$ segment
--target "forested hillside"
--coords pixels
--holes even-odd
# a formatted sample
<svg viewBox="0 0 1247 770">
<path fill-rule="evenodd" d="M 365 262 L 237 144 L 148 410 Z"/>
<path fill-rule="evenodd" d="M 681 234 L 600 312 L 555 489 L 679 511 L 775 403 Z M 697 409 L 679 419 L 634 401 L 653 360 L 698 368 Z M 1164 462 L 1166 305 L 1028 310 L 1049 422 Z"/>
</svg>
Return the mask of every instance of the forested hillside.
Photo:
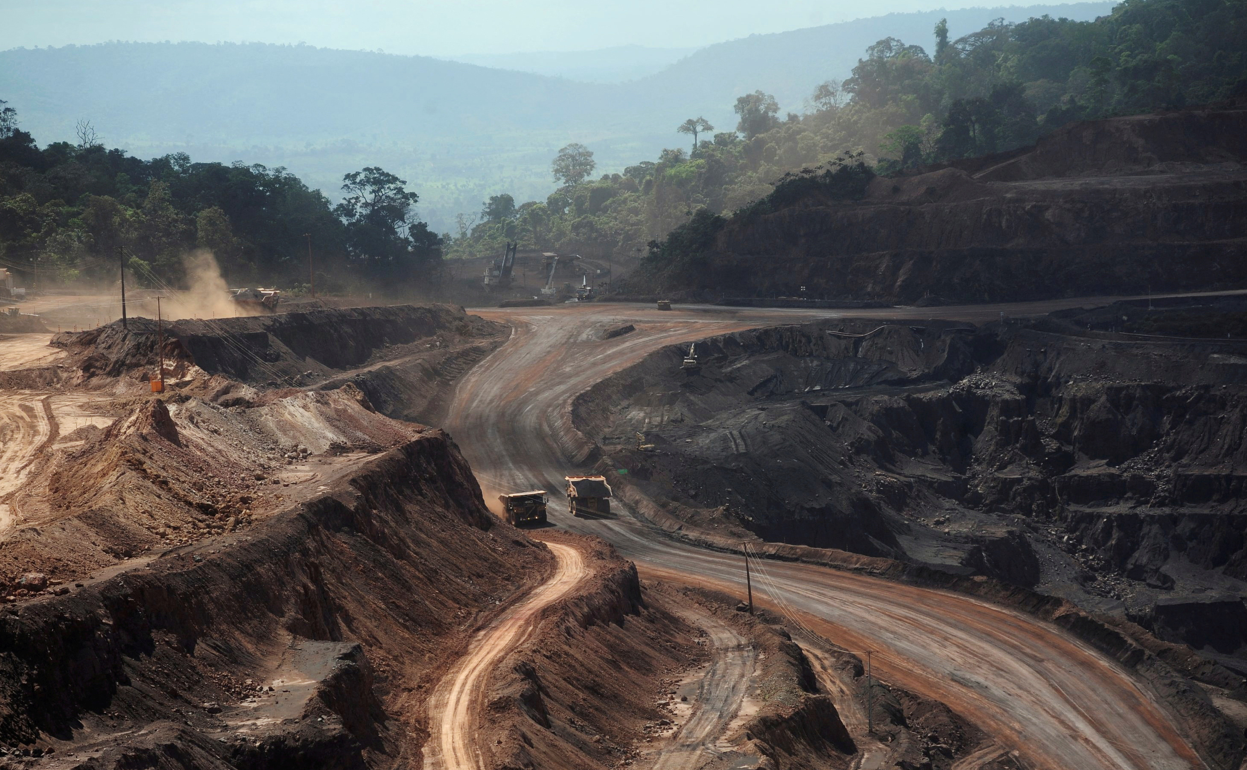
<svg viewBox="0 0 1247 770">
<path fill-rule="evenodd" d="M 18 112 L 0 101 L 0 266 L 15 270 L 28 286 L 116 279 L 118 266 L 124 263 L 140 285 L 183 282 L 187 258 L 198 250 L 209 250 L 232 285 L 280 282 L 288 291 L 308 284 L 308 251 L 313 250 L 320 289 L 429 286 L 441 261 L 440 238 L 412 215 L 418 195 L 407 190 L 405 181 L 375 166 L 347 174 L 341 182 L 342 201 L 337 206 L 284 169 L 242 164 L 196 163 L 182 153 L 145 161 L 103 146 L 88 123 L 80 125 L 77 143 L 55 142 L 40 150 L 33 136 L 20 128 Z"/>
<path fill-rule="evenodd" d="M 440 232 L 450 229 L 456 214 L 476 209 L 487 196 L 507 192 L 523 200 L 546 197 L 554 188 L 547 168 L 558 148 L 572 141 L 591 146 L 604 170 L 617 171 L 680 140 L 674 127 L 690 115 L 702 115 L 717 125 L 727 125 L 736 96 L 758 89 L 781 95 L 781 111 L 801 112 L 813 86 L 829 78 L 845 78 L 864 47 L 880 37 L 926 33 L 938 18 L 928 14 L 898 14 L 881 18 L 737 40 L 711 47 L 654 76 L 634 83 L 586 83 L 417 56 L 255 44 L 110 44 L 0 52 L 0 95 L 21 113 L 24 127 L 43 142 L 73 141 L 76 121 L 89 118 L 109 145 L 143 158 L 182 152 L 197 160 L 283 166 L 333 198 L 344 173 L 368 166 L 383 166 L 421 188 L 420 214 Z M 1108 3 L 965 10 L 949 15 L 954 36 L 971 31 L 999 16 L 1014 21 L 1049 12 L 1086 19 L 1107 11 Z"/>
<path fill-rule="evenodd" d="M 447 250 L 454 255 L 494 253 L 508 237 L 526 246 L 617 258 L 648 253 L 650 287 L 677 288 L 683 272 L 672 269 L 706 229 L 720 227 L 722 217 L 768 195 L 776 181 L 803 168 L 848 168 L 890 174 L 926 164 L 1005 151 L 1025 145 L 1073 121 L 1216 101 L 1242 91 L 1247 77 L 1247 4 L 1237 0 L 1128 0 L 1105 17 L 1089 23 L 1043 17 L 1017 24 L 997 23 L 955 39 L 941 22 L 934 23 L 926 40 L 883 39 L 868 47 L 846 80 L 824 82 L 811 93 L 813 109 L 805 115 L 784 115 L 775 97 L 760 91 L 737 98 L 735 124 L 709 127 L 690 117 L 687 149 L 667 149 L 654 160 L 630 166 L 622 172 L 567 185 L 546 200 L 509 208 L 507 217 L 498 218 L 499 206 L 486 207 L 483 223 L 455 238 Z M 817 174 L 800 174 L 759 206 L 787 205 Z M 689 231 L 673 233 L 665 245 L 649 244 L 693 218 Z"/>
<path fill-rule="evenodd" d="M 645 264 L 632 287 L 678 289 L 697 273 L 706 245 L 721 233 L 730 214 L 742 210 L 750 215 L 802 204 L 812 189 L 833 200 L 863 195 L 870 177 L 1019 148 L 1074 121 L 1209 102 L 1247 91 L 1247 4 L 1239 0 L 1130 0 L 1092 23 L 1043 17 L 1016 24 L 997 22 L 955 39 L 938 18 L 923 41 L 885 38 L 867 46 L 846 80 L 827 80 L 812 89 L 807 113 L 785 113 L 775 96 L 761 90 L 737 94 L 728 122 L 687 112 L 663 125 L 682 144 L 614 173 L 593 146 L 575 142 L 541 153 L 543 174 L 556 179 L 556 192 L 528 202 L 521 187 L 481 197 L 443 241 L 415 215 L 433 181 L 413 179 L 420 200 L 388 163 L 364 162 L 317 191 L 282 167 L 195 162 L 182 152 L 143 162 L 119 149 L 108 150 L 91 125 L 73 142 L 55 142 L 42 150 L 10 110 L 0 138 L 0 260 L 64 279 L 107 275 L 118 258 L 170 281 L 179 278 L 182 255 L 197 246 L 212 249 L 233 284 L 280 281 L 287 287 L 303 283 L 308 233 L 325 281 L 429 285 L 440 257 L 495 256 L 509 239 L 525 247 Z M 158 122 L 160 110 L 232 111 L 211 130 L 279 130 L 281 115 L 324 78 L 346 93 L 349 77 L 314 68 L 317 51 L 296 49 L 310 68 L 282 70 L 292 92 L 248 118 L 228 102 L 264 91 L 245 77 L 256 56 L 271 56 L 274 68 L 286 58 L 271 47 L 239 46 L 238 88 L 225 90 L 210 104 L 194 104 L 194 72 L 170 73 L 148 89 L 160 94 L 185 89 L 174 103 L 141 98 L 142 87 L 125 85 L 145 106 L 141 117 Z M 442 121 L 433 88 L 416 89 L 428 110 L 420 125 L 452 142 L 471 132 L 501 148 L 510 141 L 494 129 L 503 125 L 553 128 L 561 116 L 594 109 L 592 86 L 511 73 L 512 84 L 553 83 L 545 93 L 550 113 L 536 103 L 485 124 L 460 108 Z M 362 104 L 317 93 L 324 120 L 308 132 L 347 131 Z M 411 119 L 421 109 L 399 94 L 393 101 L 392 127 Z M 623 122 L 624 101 L 601 108 Z M 197 55 L 217 58 L 223 49 L 200 45 Z M 470 98 L 445 92 L 447 103 L 463 106 Z M 111 49 L 78 49 L 88 58 Z M 488 91 L 501 102 L 505 88 Z M 46 83 L 51 101 L 59 87 Z"/>
</svg>

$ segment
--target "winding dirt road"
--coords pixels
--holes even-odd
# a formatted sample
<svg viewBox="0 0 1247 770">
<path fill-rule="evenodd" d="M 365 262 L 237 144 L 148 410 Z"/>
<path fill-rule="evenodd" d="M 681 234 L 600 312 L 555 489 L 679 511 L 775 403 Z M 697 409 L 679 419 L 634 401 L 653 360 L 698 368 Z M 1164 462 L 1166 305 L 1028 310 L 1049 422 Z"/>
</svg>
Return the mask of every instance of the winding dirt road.
<svg viewBox="0 0 1247 770">
<path fill-rule="evenodd" d="M 431 738 L 424 750 L 424 767 L 430 770 L 480 770 L 485 767 L 480 749 L 475 740 L 480 732 L 475 721 L 483 706 L 490 673 L 504 656 L 527 639 L 535 629 L 542 610 L 567 595 L 588 573 L 580 551 L 566 544 L 546 543 L 558 560 L 555 574 L 526 598 L 475 634 L 470 643 L 468 654 L 458 661 L 442 680 L 431 696 L 429 708 Z"/>
<path fill-rule="evenodd" d="M 1162 707 L 1118 665 L 1054 627 L 1003 608 L 965 597 L 802 564 L 769 563 L 765 594 L 798 615 L 813 631 L 850 650 L 880 650 L 876 665 L 884 679 L 942 702 L 980 726 L 1031 767 L 1055 770 L 1173 770 L 1204 766 Z M 648 575 L 740 592 L 743 580 L 738 558 L 674 542 L 632 515 L 588 521 L 570 517 L 561 501 L 562 476 L 574 467 L 576 446 L 568 440 L 570 402 L 580 391 L 662 346 L 743 329 L 837 315 L 982 321 L 1006 315 L 1038 314 L 1083 303 L 1075 300 L 1010 306 L 837 312 L 680 308 L 672 313 L 618 304 L 474 312 L 513 325 L 513 337 L 462 380 L 446 426 L 470 462 L 489 498 L 498 491 L 543 487 L 551 493 L 551 521 L 570 530 L 602 536 Z M 600 340 L 601 331 L 626 323 L 635 324 L 637 331 L 609 341 Z"/>
</svg>

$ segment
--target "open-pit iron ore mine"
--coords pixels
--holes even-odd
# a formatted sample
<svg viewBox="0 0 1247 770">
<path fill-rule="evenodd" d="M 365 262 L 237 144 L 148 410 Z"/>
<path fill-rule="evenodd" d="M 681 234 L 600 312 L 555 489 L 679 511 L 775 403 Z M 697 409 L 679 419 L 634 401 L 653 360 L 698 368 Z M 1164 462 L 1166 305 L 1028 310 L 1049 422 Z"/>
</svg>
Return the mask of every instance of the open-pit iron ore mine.
<svg viewBox="0 0 1247 770">
<path fill-rule="evenodd" d="M 1081 302 L 1054 303 L 1023 320 L 1009 308 L 876 309 L 845 319 L 833 313 L 594 304 L 469 312 L 448 306 L 330 309 L 208 321 L 119 321 L 81 331 L 13 330 L 0 344 L 0 767 L 84 768 L 687 768 L 1240 768 L 1244 757 L 1244 636 L 1227 620 L 1242 610 L 1244 555 L 1237 498 L 1243 345 L 1191 330 L 1238 317 L 1232 299 L 1159 311 L 1134 302 L 1085 311 Z M 543 500 L 544 527 L 514 528 L 498 500 L 518 491 Z"/>
</svg>

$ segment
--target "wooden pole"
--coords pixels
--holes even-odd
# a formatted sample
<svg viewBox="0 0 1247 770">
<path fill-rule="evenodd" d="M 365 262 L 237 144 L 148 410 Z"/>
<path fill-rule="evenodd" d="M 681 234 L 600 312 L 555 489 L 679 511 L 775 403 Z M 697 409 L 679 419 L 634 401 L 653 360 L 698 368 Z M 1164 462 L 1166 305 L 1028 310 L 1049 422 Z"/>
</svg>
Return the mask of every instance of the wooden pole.
<svg viewBox="0 0 1247 770">
<path fill-rule="evenodd" d="M 745 567 L 747 586 L 747 591 L 749 612 L 752 616 L 754 612 L 752 597 L 751 580 L 749 565 L 748 543 L 746 543 L 743 548 L 745 556 Z"/>
<path fill-rule="evenodd" d="M 121 319 L 123 324 L 123 328 L 128 328 L 126 306 L 125 292 L 124 271 L 125 265 L 124 252 L 119 252 L 121 289 Z"/>
<path fill-rule="evenodd" d="M 158 348 L 159 362 L 158 377 L 160 384 L 160 392 L 164 393 L 163 348 L 163 332 L 161 308 L 161 296 L 156 297 L 158 308 Z"/>
<path fill-rule="evenodd" d="M 865 654 L 867 658 L 867 706 L 868 728 L 868 733 L 873 735 L 873 695 L 871 659 L 873 651 L 867 650 Z"/>
<path fill-rule="evenodd" d="M 316 296 L 314 284 L 314 273 L 312 255 L 312 249 L 310 232 L 304 235 L 307 239 L 308 249 L 309 277 L 310 295 L 314 299 Z"/>
</svg>

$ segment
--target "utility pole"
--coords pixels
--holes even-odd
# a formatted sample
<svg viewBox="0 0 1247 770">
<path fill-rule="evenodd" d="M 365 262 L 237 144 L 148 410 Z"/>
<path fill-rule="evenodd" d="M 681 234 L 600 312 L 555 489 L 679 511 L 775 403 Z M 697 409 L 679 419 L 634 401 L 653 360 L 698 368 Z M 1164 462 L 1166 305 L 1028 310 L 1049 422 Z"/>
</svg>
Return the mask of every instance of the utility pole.
<svg viewBox="0 0 1247 770">
<path fill-rule="evenodd" d="M 158 346 L 159 366 L 158 370 L 159 392 L 164 393 L 163 348 L 163 332 L 161 308 L 161 297 L 157 295 L 158 317 Z"/>
<path fill-rule="evenodd" d="M 873 735 L 873 694 L 872 673 L 871 658 L 873 651 L 868 650 L 864 653 L 867 658 L 867 706 L 868 728 L 868 733 Z"/>
<path fill-rule="evenodd" d="M 747 591 L 749 612 L 752 616 L 754 612 L 752 597 L 751 580 L 749 565 L 748 543 L 744 543 L 743 547 L 745 558 L 745 568 L 747 587 Z"/>
<path fill-rule="evenodd" d="M 316 297 L 314 285 L 314 273 L 312 257 L 312 250 L 310 233 L 305 233 L 303 237 L 307 238 L 308 248 L 309 278 L 310 292 L 313 299 Z"/>
<path fill-rule="evenodd" d="M 124 251 L 120 251 L 119 257 L 121 272 L 121 319 L 123 324 L 123 328 L 128 328 L 126 308 L 125 289 L 124 274 L 125 264 Z"/>
</svg>

